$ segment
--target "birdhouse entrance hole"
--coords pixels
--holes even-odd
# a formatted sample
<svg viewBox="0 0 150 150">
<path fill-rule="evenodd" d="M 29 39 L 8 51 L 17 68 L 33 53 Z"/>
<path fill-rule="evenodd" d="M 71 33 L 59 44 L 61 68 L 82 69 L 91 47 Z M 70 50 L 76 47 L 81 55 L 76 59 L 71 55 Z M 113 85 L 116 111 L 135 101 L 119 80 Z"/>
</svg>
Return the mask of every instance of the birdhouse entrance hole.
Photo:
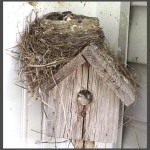
<svg viewBox="0 0 150 150">
<path fill-rule="evenodd" d="M 91 92 L 87 90 L 80 90 L 77 96 L 77 98 L 78 102 L 82 105 L 87 105 L 88 104 L 92 101 L 93 97 Z"/>
</svg>

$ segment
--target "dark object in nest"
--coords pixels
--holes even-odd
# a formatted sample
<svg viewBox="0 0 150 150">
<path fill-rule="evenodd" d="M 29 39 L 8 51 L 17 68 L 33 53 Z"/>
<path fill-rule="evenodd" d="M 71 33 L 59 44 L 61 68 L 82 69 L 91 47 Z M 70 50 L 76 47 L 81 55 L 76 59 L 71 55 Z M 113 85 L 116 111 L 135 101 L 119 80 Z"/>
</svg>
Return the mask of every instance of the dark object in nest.
<svg viewBox="0 0 150 150">
<path fill-rule="evenodd" d="M 54 20 L 63 20 L 63 14 L 55 12 L 55 13 L 49 15 L 45 17 L 45 19 Z"/>
<path fill-rule="evenodd" d="M 43 16 L 40 20 L 37 16 L 34 22 L 30 22 L 28 21 L 20 42 L 18 46 L 20 52 L 18 57 L 21 64 L 21 69 L 20 74 L 24 74 L 28 81 L 23 82 L 31 94 L 41 98 L 40 95 L 41 90 L 40 89 L 42 84 L 46 82 L 49 83 L 53 77 L 53 75 L 67 63 L 71 60 L 87 46 L 91 42 L 103 48 L 105 38 L 104 34 L 102 30 L 99 25 L 99 19 L 94 17 L 89 17 L 81 15 L 76 15 L 69 11 L 65 12 L 53 12 Z"/>
<path fill-rule="evenodd" d="M 61 13 L 57 12 L 54 12 L 47 15 L 46 15 L 45 19 L 54 20 L 58 20 L 61 21 L 59 20 L 64 20 L 64 19 L 67 15 L 71 15 L 73 18 L 73 15 L 71 11 L 66 11 Z"/>
<path fill-rule="evenodd" d="M 87 90 L 82 90 L 78 93 L 77 98 L 77 99 L 81 105 L 86 105 L 90 103 L 92 101 L 93 97 L 91 92 Z"/>
</svg>

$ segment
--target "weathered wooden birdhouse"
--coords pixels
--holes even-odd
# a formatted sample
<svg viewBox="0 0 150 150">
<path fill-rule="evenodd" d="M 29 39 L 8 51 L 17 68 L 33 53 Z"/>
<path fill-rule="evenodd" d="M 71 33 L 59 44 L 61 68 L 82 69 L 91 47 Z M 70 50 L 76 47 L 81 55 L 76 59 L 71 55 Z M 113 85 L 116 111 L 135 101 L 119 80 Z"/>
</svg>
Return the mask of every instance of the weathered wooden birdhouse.
<svg viewBox="0 0 150 150">
<path fill-rule="evenodd" d="M 116 142 L 117 137 L 119 114 L 119 104 L 121 100 L 127 107 L 135 101 L 135 96 L 134 89 L 132 85 L 126 76 L 121 73 L 119 69 L 114 65 L 114 61 L 112 57 L 104 50 L 97 46 L 91 43 L 84 50 L 68 63 L 54 75 L 57 85 L 53 84 L 47 84 L 47 89 L 49 89 L 49 93 L 48 104 L 56 110 L 49 108 L 47 110 L 48 119 L 52 121 L 47 122 L 47 134 L 51 136 L 72 139 L 81 140 L 79 139 L 101 142 L 108 142 L 112 143 Z"/>
<path fill-rule="evenodd" d="M 48 97 L 47 102 L 50 107 L 47 107 L 47 112 L 48 120 L 46 125 L 47 131 L 47 135 L 55 137 L 77 140 L 91 141 L 111 143 L 116 142 L 117 137 L 119 114 L 119 104 L 121 100 L 127 107 L 135 101 L 135 95 L 134 80 L 122 66 L 112 57 L 110 53 L 104 45 L 104 35 L 99 25 L 99 20 L 96 18 L 73 14 L 70 12 L 65 12 L 61 13 L 55 12 L 44 16 L 42 19 L 38 19 L 32 24 L 27 29 L 23 37 L 24 41 L 19 45 L 22 52 L 19 60 L 25 65 L 24 71 L 29 83 L 28 87 L 31 93 L 35 94 L 39 97 L 44 98 L 41 95 L 41 90 L 48 93 Z"/>
</svg>

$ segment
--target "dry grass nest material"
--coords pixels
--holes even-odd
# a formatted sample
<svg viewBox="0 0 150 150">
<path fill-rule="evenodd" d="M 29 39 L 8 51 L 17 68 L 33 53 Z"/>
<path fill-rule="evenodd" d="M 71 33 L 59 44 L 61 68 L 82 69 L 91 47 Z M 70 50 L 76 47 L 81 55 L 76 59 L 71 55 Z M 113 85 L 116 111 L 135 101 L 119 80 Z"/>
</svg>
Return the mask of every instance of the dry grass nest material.
<svg viewBox="0 0 150 150">
<path fill-rule="evenodd" d="M 40 93 L 42 83 L 43 84 L 50 81 L 55 73 L 71 60 L 87 46 L 91 42 L 104 47 L 104 42 L 105 38 L 102 29 L 100 28 L 98 19 L 93 17 L 89 17 L 78 15 L 73 14 L 69 12 L 65 12 L 61 13 L 57 12 L 53 12 L 46 15 L 41 18 L 36 17 L 34 22 L 27 20 L 25 28 L 22 35 L 21 34 L 21 39 L 17 47 L 19 51 L 18 56 L 18 60 L 21 64 L 20 72 L 20 76 L 23 75 L 26 77 L 26 81 L 21 79 L 26 89 L 31 93 L 31 95 L 37 98 L 41 98 Z M 118 60 L 119 59 L 115 58 L 116 63 L 124 75 L 130 80 L 136 89 L 137 84 L 131 75 L 123 66 L 120 62 L 120 60 L 118 64 Z M 108 49 L 104 48 L 107 52 L 111 54 Z"/>
</svg>

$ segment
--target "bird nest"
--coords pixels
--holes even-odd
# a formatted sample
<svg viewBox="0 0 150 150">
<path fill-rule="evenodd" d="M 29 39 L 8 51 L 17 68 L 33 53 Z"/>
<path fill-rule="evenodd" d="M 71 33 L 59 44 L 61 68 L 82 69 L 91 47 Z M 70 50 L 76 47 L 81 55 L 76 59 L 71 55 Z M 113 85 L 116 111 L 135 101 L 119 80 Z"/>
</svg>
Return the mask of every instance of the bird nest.
<svg viewBox="0 0 150 150">
<path fill-rule="evenodd" d="M 24 75 L 26 79 L 22 81 L 25 87 L 31 94 L 37 98 L 41 98 L 40 94 L 41 90 L 41 85 L 45 83 L 45 82 L 49 83 L 53 77 L 53 75 L 67 63 L 71 60 L 87 46 L 91 42 L 102 47 L 104 43 L 105 38 L 102 30 L 99 25 L 99 20 L 94 17 L 90 17 L 79 15 L 74 14 L 70 12 L 65 12 L 61 13 L 57 12 L 53 12 L 46 15 L 41 18 L 36 17 L 34 22 L 27 21 L 27 23 L 22 35 L 21 34 L 21 39 L 17 47 L 19 51 L 18 59 L 21 64 L 20 75 Z M 131 79 L 131 76 L 128 71 L 124 68 L 122 72 L 125 72 Z"/>
</svg>

